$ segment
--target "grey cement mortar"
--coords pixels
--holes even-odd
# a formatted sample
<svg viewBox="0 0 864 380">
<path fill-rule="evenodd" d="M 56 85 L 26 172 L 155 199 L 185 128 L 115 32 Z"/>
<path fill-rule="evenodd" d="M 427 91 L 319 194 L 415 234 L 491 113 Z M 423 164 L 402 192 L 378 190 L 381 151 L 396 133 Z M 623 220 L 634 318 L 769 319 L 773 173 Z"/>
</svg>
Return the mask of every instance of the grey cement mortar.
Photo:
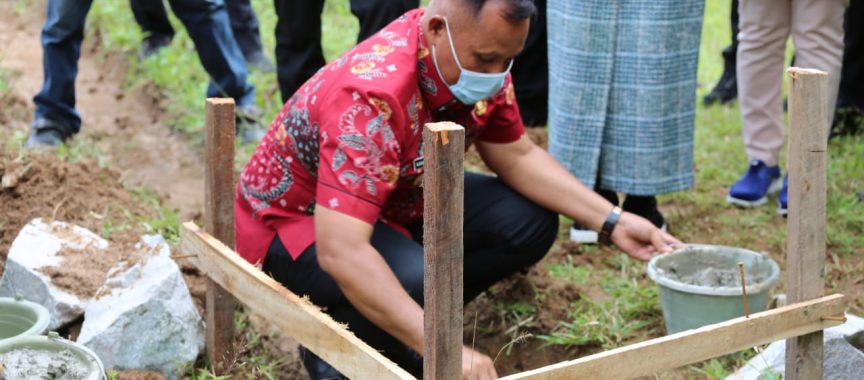
<svg viewBox="0 0 864 380">
<path fill-rule="evenodd" d="M 741 286 L 740 274 L 737 264 L 732 263 L 728 260 L 704 256 L 695 258 L 684 263 L 674 262 L 669 264 L 665 269 L 665 274 L 668 278 L 691 285 L 715 287 L 732 287 Z M 765 275 L 755 275 L 745 272 L 746 284 L 749 285 L 762 282 L 766 280 Z M 730 269 L 730 264 L 736 265 Z"/>
<path fill-rule="evenodd" d="M 31 379 L 48 380 L 78 380 L 85 379 L 88 374 L 87 370 L 82 370 L 81 367 L 88 368 L 87 364 L 82 362 L 80 358 L 68 350 L 58 352 L 35 349 L 18 349 L 13 351 L 0 354 L 0 361 L 5 367 L 5 378 L 27 380 Z"/>
</svg>

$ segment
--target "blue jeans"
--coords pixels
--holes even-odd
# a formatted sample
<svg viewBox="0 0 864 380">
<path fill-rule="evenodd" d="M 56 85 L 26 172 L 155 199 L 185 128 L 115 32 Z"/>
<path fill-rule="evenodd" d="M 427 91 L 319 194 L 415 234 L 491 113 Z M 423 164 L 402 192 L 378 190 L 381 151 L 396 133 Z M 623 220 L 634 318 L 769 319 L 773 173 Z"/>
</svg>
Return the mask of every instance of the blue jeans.
<svg viewBox="0 0 864 380">
<path fill-rule="evenodd" d="M 259 30 L 259 22 L 249 0 L 224 0 L 231 24 L 231 29 L 240 48 L 247 60 L 258 54 L 262 54 L 263 50 Z M 169 40 L 174 36 L 174 31 L 169 21 L 163 1 L 159 0 L 131 0 L 130 5 L 136 20 L 145 34 L 160 36 Z"/>
<path fill-rule="evenodd" d="M 48 0 L 46 21 L 42 29 L 41 42 L 43 49 L 43 68 L 44 80 L 42 89 L 33 99 L 36 106 L 35 117 L 48 119 L 60 124 L 70 133 L 77 133 L 81 126 L 81 117 L 75 109 L 75 81 L 86 16 L 92 4 L 92 0 Z M 233 36 L 223 0 L 168 0 L 178 18 L 182 21 L 195 45 L 200 61 L 212 79 L 205 94 L 209 97 L 233 97 L 238 106 L 252 105 L 255 99 L 254 88 L 247 80 L 247 70 L 244 58 Z"/>
</svg>

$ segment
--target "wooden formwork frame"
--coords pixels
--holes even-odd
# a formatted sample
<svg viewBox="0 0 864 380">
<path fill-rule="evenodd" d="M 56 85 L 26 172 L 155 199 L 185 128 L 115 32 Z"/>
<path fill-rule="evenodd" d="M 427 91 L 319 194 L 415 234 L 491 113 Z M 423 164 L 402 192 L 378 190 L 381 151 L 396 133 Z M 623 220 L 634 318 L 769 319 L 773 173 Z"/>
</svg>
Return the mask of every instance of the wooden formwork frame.
<svg viewBox="0 0 864 380">
<path fill-rule="evenodd" d="M 821 379 L 823 361 L 822 330 L 844 322 L 845 299 L 843 295 L 822 296 L 824 284 L 826 172 L 827 158 L 826 73 L 814 70 L 791 68 L 790 75 L 789 204 L 787 251 L 787 291 L 791 305 L 687 331 L 512 375 L 505 379 L 621 379 L 648 375 L 782 339 L 788 339 L 786 379 Z M 234 299 L 239 301 L 351 378 L 364 379 L 408 379 L 412 376 L 352 334 L 347 327 L 338 323 L 307 300 L 294 294 L 237 255 L 233 250 L 233 169 L 233 157 L 234 137 L 233 100 L 208 99 L 207 103 L 205 232 L 191 222 L 183 224 L 180 249 L 194 257 L 195 264 L 208 275 L 207 332 L 208 357 L 215 372 L 223 371 L 232 347 Z M 424 379 L 461 379 L 462 315 L 462 234 L 464 129 L 452 123 L 433 123 L 424 126 L 425 179 L 424 242 L 425 304 Z"/>
</svg>

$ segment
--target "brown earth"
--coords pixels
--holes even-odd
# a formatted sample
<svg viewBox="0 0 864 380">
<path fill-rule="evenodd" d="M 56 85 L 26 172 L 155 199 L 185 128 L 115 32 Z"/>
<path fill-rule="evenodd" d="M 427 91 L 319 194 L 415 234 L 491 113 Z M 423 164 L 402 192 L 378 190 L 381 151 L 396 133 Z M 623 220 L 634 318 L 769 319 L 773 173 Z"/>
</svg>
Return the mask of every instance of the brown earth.
<svg viewBox="0 0 864 380">
<path fill-rule="evenodd" d="M 0 2 L 0 67 L 10 75 L 11 91 L 0 94 L 0 179 L 0 271 L 5 261 L 9 246 L 21 227 L 37 216 L 78 224 L 100 235 L 113 244 L 137 241 L 142 231 L 136 223 L 106 236 L 106 227 L 122 222 L 126 213 L 150 218 L 156 216 L 152 206 L 135 198 L 128 189 L 146 188 L 155 190 L 166 206 L 178 209 L 182 220 L 201 219 L 204 199 L 202 151 L 191 144 L 186 136 L 171 129 L 164 114 L 165 103 L 149 85 L 130 88 L 125 84 L 129 59 L 124 55 L 100 52 L 98 37 L 84 39 L 77 80 L 77 108 L 83 119 L 82 131 L 75 138 L 73 145 L 96 147 L 100 162 L 68 163 L 53 153 L 41 154 L 21 150 L 12 140 L 13 135 L 27 135 L 34 107 L 29 100 L 42 85 L 41 49 L 39 43 L 39 32 L 44 16 L 44 4 L 29 4 L 27 11 L 18 16 L 14 10 L 15 2 Z M 237 332 L 235 338 L 237 357 L 231 370 L 231 378 L 265 378 L 258 367 L 270 366 L 280 379 L 303 379 L 307 376 L 296 353 L 296 342 L 275 332 L 259 318 L 245 317 L 250 327 Z M 77 269 L 73 271 L 46 269 L 60 284 L 77 293 L 92 293 L 96 280 L 84 280 L 89 276 L 104 277 L 104 270 L 113 266 L 116 260 L 95 261 L 79 252 L 63 252 Z M 178 261 L 199 313 L 203 315 L 207 281 L 186 259 Z M 151 371 L 119 371 L 117 379 L 163 379 Z M 76 337 L 80 324 L 63 328 L 64 334 Z M 206 365 L 201 358 L 199 367 Z"/>
<path fill-rule="evenodd" d="M 107 223 L 123 221 L 125 211 L 137 215 L 149 215 L 147 209 L 143 207 L 117 181 L 120 173 L 91 164 L 73 164 L 59 160 L 53 155 L 13 150 L 0 146 L 0 202 L 3 212 L 3 218 L 0 222 L 0 262 L 4 263 L 12 241 L 22 227 L 33 219 L 39 217 L 77 224 L 99 234 Z M 112 238 L 117 241 L 133 238 L 130 231 L 116 233 Z"/>
<path fill-rule="evenodd" d="M 167 125 L 161 105 L 166 101 L 158 98 L 152 88 L 145 86 L 129 88 L 125 84 L 128 67 L 128 57 L 116 54 L 101 54 L 98 50 L 99 43 L 98 38 L 86 38 L 82 49 L 76 85 L 77 102 L 76 106 L 83 119 L 82 130 L 76 138 L 94 145 L 103 153 L 103 161 L 119 171 L 121 184 L 133 187 L 145 186 L 155 190 L 168 205 L 179 209 L 184 220 L 197 218 L 203 210 L 203 168 L 201 152 L 191 147 L 184 135 L 173 130 Z M 40 29 L 44 18 L 43 3 L 30 3 L 21 16 L 15 13 L 16 1 L 2 1 L 0 6 L 0 60 L 3 68 L 12 73 L 11 92 L 15 96 L 13 105 L 24 108 L 15 112 L 6 126 L 13 131 L 27 132 L 27 126 L 32 119 L 33 106 L 29 100 L 42 86 L 42 50 L 39 43 Z"/>
<path fill-rule="evenodd" d="M 75 139 L 97 146 L 109 169 L 101 168 L 94 162 L 71 164 L 50 155 L 33 154 L 9 148 L 8 143 L 0 145 L 0 211 L 0 266 L 4 261 L 10 242 L 23 225 L 36 216 L 76 223 L 97 233 L 103 232 L 110 221 L 123 221 L 123 209 L 143 216 L 153 212 L 131 196 L 126 186 L 154 188 L 166 204 L 179 210 L 183 220 L 199 218 L 203 207 L 203 165 L 199 148 L 192 148 L 185 136 L 169 128 L 163 109 L 164 103 L 149 86 L 128 88 L 124 84 L 128 67 L 128 57 L 98 52 L 98 42 L 90 38 L 83 47 L 77 84 L 79 109 L 84 121 L 83 131 Z M 601 299 L 607 296 L 595 286 L 580 287 L 568 282 L 551 278 L 545 269 L 537 267 L 501 282 L 465 308 L 465 340 L 495 358 L 499 374 L 509 374 L 578 357 L 599 351 L 600 347 L 546 347 L 534 334 L 551 331 L 561 321 L 566 321 L 570 304 L 582 297 Z M 6 141 L 14 133 L 25 133 L 32 116 L 32 103 L 26 100 L 38 91 L 42 81 L 41 52 L 38 39 L 44 11 L 32 8 L 20 16 L 14 12 L 14 1 L 0 2 L 0 66 L 12 73 L 12 92 L 0 95 L 0 141 Z M 231 375 L 241 378 L 259 378 L 256 366 L 270 365 L 279 379 L 302 379 L 306 377 L 296 353 L 296 343 L 289 338 L 281 337 L 259 317 L 246 315 L 241 322 L 250 327 L 237 332 L 235 339 L 238 355 Z M 852 310 L 861 314 L 864 290 L 864 255 L 842 258 L 830 257 L 827 277 L 833 288 L 852 295 Z M 687 236 L 688 240 L 710 243 L 716 226 L 712 221 L 714 214 L 697 212 L 690 205 L 674 201 L 662 206 L 669 220 L 703 225 L 698 236 Z M 569 256 L 576 265 L 601 266 L 600 261 L 617 253 L 603 248 L 598 254 L 582 255 L 579 246 L 560 241 L 545 260 L 554 264 Z M 492 309 L 496 299 L 537 305 L 537 315 L 523 325 L 514 325 Z M 180 260 L 187 283 L 201 312 L 207 283 L 192 266 Z M 158 379 L 151 373 L 125 370 L 118 379 Z M 466 157 L 466 165 L 481 171 L 486 170 L 473 149 Z M 546 129 L 528 129 L 528 135 L 542 146 L 546 145 Z M 112 233 L 109 240 L 122 240 L 126 233 L 137 238 L 132 225 L 129 231 Z M 668 373 L 663 378 L 687 378 L 686 371 Z M 752 249 L 770 251 L 769 247 L 758 241 Z M 786 252 L 771 252 L 772 256 L 781 261 Z M 658 333 L 646 334 L 632 340 L 656 337 Z M 555 295 L 538 301 L 538 293 Z"/>
</svg>

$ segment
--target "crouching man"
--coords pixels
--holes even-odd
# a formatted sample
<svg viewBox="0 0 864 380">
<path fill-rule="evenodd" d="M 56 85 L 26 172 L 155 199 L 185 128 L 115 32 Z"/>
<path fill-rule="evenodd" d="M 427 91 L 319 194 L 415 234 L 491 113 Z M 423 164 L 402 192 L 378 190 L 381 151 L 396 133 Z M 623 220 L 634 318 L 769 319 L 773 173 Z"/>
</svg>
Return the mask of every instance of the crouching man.
<svg viewBox="0 0 864 380">
<path fill-rule="evenodd" d="M 320 70 L 287 101 L 240 177 L 235 205 L 238 252 L 297 294 L 306 295 L 336 320 L 347 324 L 357 336 L 418 377 L 422 371 L 423 317 L 422 174 L 422 127 L 428 122 L 451 121 L 466 127 L 466 145 L 473 143 L 495 177 L 466 172 L 464 202 L 464 302 L 468 302 L 496 282 L 539 261 L 548 251 L 558 232 L 558 213 L 597 231 L 630 255 L 641 260 L 670 249 L 666 244 L 677 241 L 644 219 L 620 210 L 586 187 L 525 135 L 508 69 L 523 47 L 535 7 L 531 0 L 436 0 L 425 10 L 412 10 Z M 490 379 L 497 377 L 491 358 L 465 346 L 463 353 L 463 378 Z M 303 348 L 306 368 L 313 378 L 340 378 L 341 374 Z"/>
</svg>

